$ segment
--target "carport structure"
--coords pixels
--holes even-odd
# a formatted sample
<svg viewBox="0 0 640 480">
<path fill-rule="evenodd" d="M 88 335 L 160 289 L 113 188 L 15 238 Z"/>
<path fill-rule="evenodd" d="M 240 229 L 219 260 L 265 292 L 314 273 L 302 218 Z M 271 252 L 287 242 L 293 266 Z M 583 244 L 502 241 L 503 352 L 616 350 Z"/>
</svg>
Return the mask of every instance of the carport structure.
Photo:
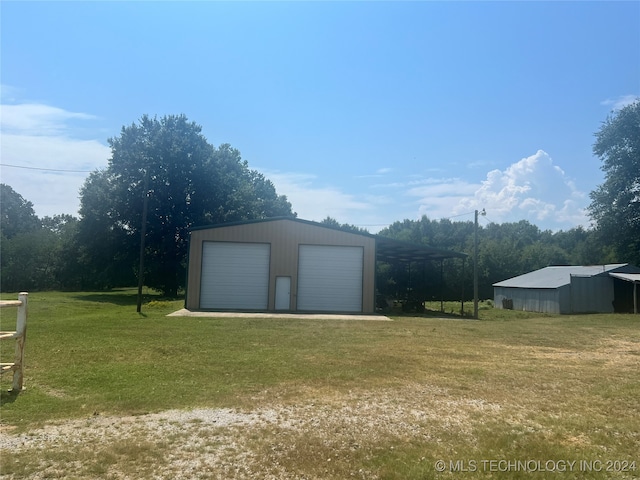
<svg viewBox="0 0 640 480">
<path fill-rule="evenodd" d="M 350 231 L 296 218 L 280 217 L 252 221 L 228 223 L 191 229 L 185 307 L 189 310 L 254 311 L 358 313 L 370 314 L 376 312 L 376 269 L 378 261 L 396 264 L 418 262 L 425 265 L 427 261 L 466 257 L 465 254 L 413 244 L 367 233 Z"/>
<path fill-rule="evenodd" d="M 463 281 L 460 286 L 461 311 L 464 311 L 464 271 L 467 254 L 413 243 L 376 235 L 376 260 L 394 265 L 406 265 L 409 270 L 409 283 L 417 275 L 424 275 L 428 269 L 427 264 L 431 262 L 439 263 L 439 277 L 441 310 L 443 309 L 444 261 L 450 259 L 459 259 L 462 263 L 462 277 Z M 410 299 L 402 306 L 406 309 L 421 309 L 422 302 L 426 300 L 425 295 L 418 294 L 416 298 Z M 418 268 L 411 268 L 417 264 Z"/>
</svg>

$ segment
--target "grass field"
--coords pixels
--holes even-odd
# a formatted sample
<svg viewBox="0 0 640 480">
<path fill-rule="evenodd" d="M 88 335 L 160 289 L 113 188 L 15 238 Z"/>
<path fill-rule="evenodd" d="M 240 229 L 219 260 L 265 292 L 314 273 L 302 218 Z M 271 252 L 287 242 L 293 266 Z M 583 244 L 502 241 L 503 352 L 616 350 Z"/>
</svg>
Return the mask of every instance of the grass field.
<svg viewBox="0 0 640 480">
<path fill-rule="evenodd" d="M 460 478 L 640 478 L 640 315 L 543 316 L 481 307 L 479 321 L 450 318 L 396 316 L 393 322 L 338 320 L 222 319 L 165 316 L 183 304 L 148 296 L 141 315 L 136 313 L 133 289 L 103 293 L 31 293 L 26 351 L 25 392 L 10 395 L 11 375 L 5 374 L 1 380 L 2 478 L 365 478 L 398 479 Z M 11 330 L 15 311 L 2 309 L 1 330 Z M 14 349 L 10 342 L 2 341 L 0 356 L 8 362 Z"/>
</svg>

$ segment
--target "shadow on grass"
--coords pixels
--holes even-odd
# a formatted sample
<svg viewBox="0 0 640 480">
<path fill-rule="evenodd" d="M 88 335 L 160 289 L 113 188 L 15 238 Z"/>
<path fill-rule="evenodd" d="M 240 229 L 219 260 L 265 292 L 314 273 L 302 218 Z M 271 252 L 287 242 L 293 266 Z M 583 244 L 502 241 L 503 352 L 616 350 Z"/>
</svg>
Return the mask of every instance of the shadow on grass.
<svg viewBox="0 0 640 480">
<path fill-rule="evenodd" d="M 423 312 L 405 312 L 400 309 L 392 309 L 387 311 L 383 311 L 382 313 L 395 317 L 429 318 L 451 319 L 462 320 L 475 320 L 471 314 L 467 312 L 463 315 L 459 313 L 449 312 L 443 312 L 439 310 L 433 310 L 427 309 Z"/>
<path fill-rule="evenodd" d="M 107 303 L 122 306 L 137 306 L 137 292 L 132 289 L 114 289 L 114 290 L 102 292 L 94 292 L 78 293 L 74 294 L 72 298 L 82 301 L 101 303 Z M 159 293 L 147 293 L 142 295 L 142 303 L 145 304 L 154 301 L 168 301 L 177 300 L 181 298 L 173 299 L 164 297 Z"/>
<path fill-rule="evenodd" d="M 14 403 L 15 401 L 18 397 L 20 393 L 19 391 L 9 390 L 4 390 L 0 391 L 0 406 L 11 403 Z"/>
<path fill-rule="evenodd" d="M 98 293 L 93 292 L 84 294 L 82 292 L 71 297 L 77 300 L 100 303 L 108 303 L 121 306 L 135 306 L 137 303 L 137 295 L 134 293 L 127 293 L 123 292 L 119 293 L 112 292 Z M 149 302 L 149 296 L 143 297 L 143 302 Z"/>
</svg>

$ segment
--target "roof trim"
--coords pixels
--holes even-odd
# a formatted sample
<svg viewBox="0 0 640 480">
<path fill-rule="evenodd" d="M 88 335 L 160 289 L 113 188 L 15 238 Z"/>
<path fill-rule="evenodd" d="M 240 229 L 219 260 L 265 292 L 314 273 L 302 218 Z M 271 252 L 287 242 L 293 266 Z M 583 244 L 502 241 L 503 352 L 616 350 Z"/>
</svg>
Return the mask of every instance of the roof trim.
<svg viewBox="0 0 640 480">
<path fill-rule="evenodd" d="M 611 272 L 613 273 L 609 273 L 610 276 L 623 280 L 635 283 L 640 283 L 640 273 L 615 273 Z"/>
<path fill-rule="evenodd" d="M 277 217 L 272 217 L 250 220 L 244 220 L 227 222 L 215 224 L 207 225 L 195 226 L 190 228 L 189 231 L 195 231 L 234 226 L 249 224 L 268 222 L 280 220 L 289 220 L 298 222 L 303 223 L 311 224 L 315 224 L 318 222 L 314 222 L 300 219 L 296 217 L 279 216 Z M 333 228 L 328 226 L 323 226 L 326 228 Z"/>
</svg>

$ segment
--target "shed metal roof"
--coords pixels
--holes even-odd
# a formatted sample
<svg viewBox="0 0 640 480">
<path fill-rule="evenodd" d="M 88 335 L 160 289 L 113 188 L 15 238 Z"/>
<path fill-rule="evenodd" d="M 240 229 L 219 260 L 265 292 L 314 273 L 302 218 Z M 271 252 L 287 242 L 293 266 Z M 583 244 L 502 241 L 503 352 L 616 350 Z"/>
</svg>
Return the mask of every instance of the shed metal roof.
<svg viewBox="0 0 640 480">
<path fill-rule="evenodd" d="M 610 264 L 606 265 L 580 266 L 550 266 L 493 284 L 494 287 L 535 288 L 539 288 L 554 289 L 571 283 L 571 276 L 577 276 L 590 277 L 605 274 L 628 266 L 630 264 Z"/>
<path fill-rule="evenodd" d="M 640 273 L 610 273 L 610 276 L 621 279 L 627 281 L 638 283 L 640 283 Z"/>
</svg>

